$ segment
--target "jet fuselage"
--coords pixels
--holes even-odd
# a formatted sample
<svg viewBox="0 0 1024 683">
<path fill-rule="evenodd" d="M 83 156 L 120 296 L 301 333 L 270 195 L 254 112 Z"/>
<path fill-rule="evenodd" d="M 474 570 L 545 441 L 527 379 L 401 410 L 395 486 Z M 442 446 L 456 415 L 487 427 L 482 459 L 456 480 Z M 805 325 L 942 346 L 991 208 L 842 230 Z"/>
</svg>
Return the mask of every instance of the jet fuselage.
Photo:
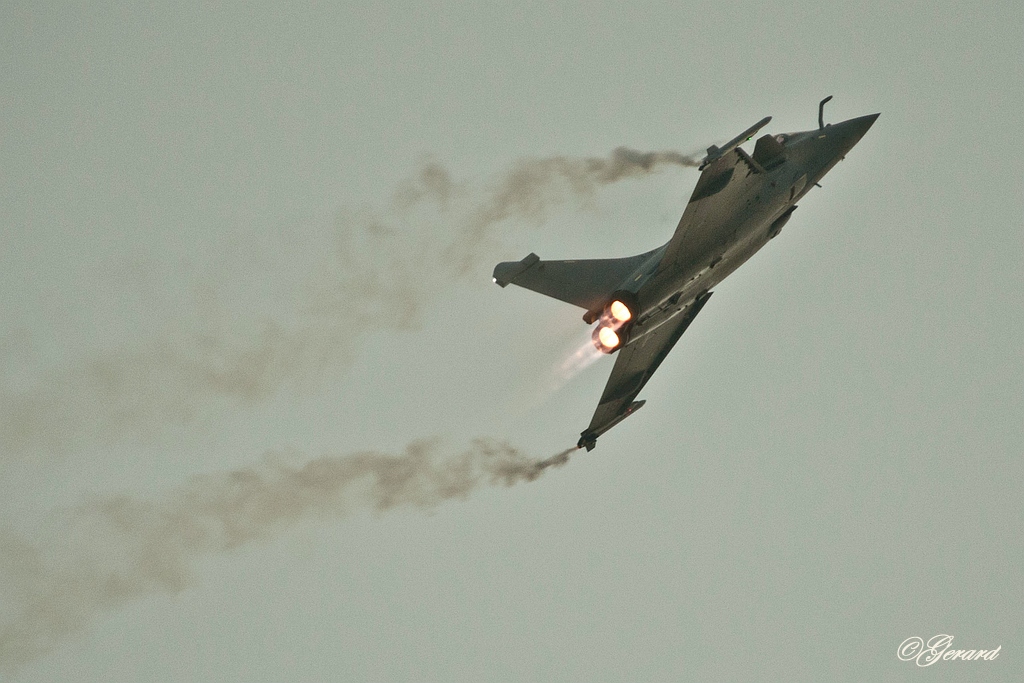
<svg viewBox="0 0 1024 683">
<path fill-rule="evenodd" d="M 729 203 L 715 202 L 716 211 L 690 227 L 685 240 L 675 238 L 658 250 L 621 285 L 620 290 L 635 292 L 639 310 L 629 336 L 634 339 L 655 329 L 681 312 L 698 296 L 718 284 L 776 236 L 795 209 L 797 203 L 860 139 L 878 116 L 870 115 L 830 125 L 818 130 L 775 136 L 774 140 L 785 150 L 764 166 L 740 149 L 740 161 L 733 166 L 719 169 L 725 179 L 721 187 L 702 181 L 695 190 L 691 203 L 706 201 L 727 187 L 734 190 Z M 746 173 L 745 182 L 737 182 L 732 175 Z"/>
</svg>

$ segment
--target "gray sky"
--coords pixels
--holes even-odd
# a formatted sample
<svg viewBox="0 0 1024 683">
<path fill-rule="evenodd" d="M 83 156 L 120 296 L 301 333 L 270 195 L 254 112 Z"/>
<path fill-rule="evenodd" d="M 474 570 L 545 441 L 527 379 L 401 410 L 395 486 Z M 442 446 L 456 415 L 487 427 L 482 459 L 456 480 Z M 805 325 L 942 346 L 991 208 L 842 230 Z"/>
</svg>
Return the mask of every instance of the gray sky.
<svg viewBox="0 0 1024 683">
<path fill-rule="evenodd" d="M 394 3 L 382 8 L 233 3 L 146 7 L 11 4 L 0 27 L 0 516 L 0 673 L 26 681 L 372 681 L 1015 680 L 1024 667 L 1022 544 L 1024 192 L 1014 139 L 1024 123 L 1020 3 L 884 2 L 688 5 L 684 3 Z M 698 174 L 675 165 L 577 197 L 557 183 L 536 196 L 543 208 L 483 219 L 524 159 L 606 157 L 616 146 L 696 152 L 771 114 L 773 133 L 814 127 L 817 101 L 832 93 L 827 121 L 882 112 L 873 129 L 804 201 L 782 235 L 724 283 L 642 394 L 648 406 L 563 466 L 506 488 L 475 469 L 439 500 L 405 488 L 391 510 L 382 490 L 355 486 L 340 503 L 322 482 L 343 482 L 354 452 L 380 453 L 370 470 L 422 447 L 442 464 L 468 451 L 490 468 L 473 439 L 505 442 L 531 458 L 546 458 L 574 444 L 594 409 L 612 362 L 605 358 L 556 390 L 557 366 L 588 334 L 577 309 L 523 290 L 491 285 L 492 264 L 534 251 L 546 258 L 626 256 L 661 245 L 672 232 Z M 923 672 L 895 655 L 902 640 L 951 633 L 955 648 L 1002 649 L 996 661 L 939 662 Z"/>
</svg>

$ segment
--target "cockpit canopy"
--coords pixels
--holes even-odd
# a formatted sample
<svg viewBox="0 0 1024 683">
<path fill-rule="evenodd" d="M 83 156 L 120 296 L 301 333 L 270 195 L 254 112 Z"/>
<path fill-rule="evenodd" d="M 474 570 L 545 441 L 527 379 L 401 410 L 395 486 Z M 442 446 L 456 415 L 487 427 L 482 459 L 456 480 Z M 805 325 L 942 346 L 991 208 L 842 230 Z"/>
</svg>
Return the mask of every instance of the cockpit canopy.
<svg viewBox="0 0 1024 683">
<path fill-rule="evenodd" d="M 813 137 L 821 131 L 801 131 L 797 132 L 782 133 L 765 135 L 757 140 L 752 158 L 766 170 L 770 170 L 780 165 L 789 157 L 796 153 L 793 146 Z"/>
<path fill-rule="evenodd" d="M 767 171 L 783 163 L 786 157 L 786 150 L 785 145 L 786 139 L 786 135 L 772 135 L 768 134 L 763 136 L 757 140 L 753 154 L 751 158 Z"/>
</svg>

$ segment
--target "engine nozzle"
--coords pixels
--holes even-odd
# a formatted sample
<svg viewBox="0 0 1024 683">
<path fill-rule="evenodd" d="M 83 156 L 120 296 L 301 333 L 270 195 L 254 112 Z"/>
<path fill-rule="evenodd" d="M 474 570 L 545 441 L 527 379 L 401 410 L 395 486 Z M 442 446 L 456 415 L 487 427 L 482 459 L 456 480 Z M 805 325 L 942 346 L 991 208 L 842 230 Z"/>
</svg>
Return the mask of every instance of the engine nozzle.
<svg viewBox="0 0 1024 683">
<path fill-rule="evenodd" d="M 608 312 L 611 318 L 621 323 L 625 323 L 632 319 L 632 312 L 626 304 L 618 300 L 614 300 L 608 307 Z"/>
<path fill-rule="evenodd" d="M 596 347 L 604 353 L 610 353 L 619 347 L 621 343 L 620 337 L 612 327 L 602 324 L 596 327 L 592 336 Z"/>
<path fill-rule="evenodd" d="M 626 293 L 618 292 L 604 308 L 599 317 L 599 322 L 592 335 L 595 346 L 602 352 L 610 354 L 625 344 L 628 328 L 635 317 L 635 296 L 627 296 Z"/>
</svg>

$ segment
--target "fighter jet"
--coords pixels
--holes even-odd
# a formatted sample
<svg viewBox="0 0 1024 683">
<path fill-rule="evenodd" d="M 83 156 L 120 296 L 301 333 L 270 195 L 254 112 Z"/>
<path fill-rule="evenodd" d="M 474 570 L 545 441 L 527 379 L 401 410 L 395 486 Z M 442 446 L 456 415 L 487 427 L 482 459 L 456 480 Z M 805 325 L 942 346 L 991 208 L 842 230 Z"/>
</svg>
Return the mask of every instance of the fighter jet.
<svg viewBox="0 0 1024 683">
<path fill-rule="evenodd" d="M 583 321 L 595 325 L 592 335 L 594 345 L 603 353 L 618 354 L 608 381 L 589 426 L 581 434 L 577 447 L 593 450 L 599 437 L 644 405 L 636 397 L 711 296 L 713 288 L 780 233 L 806 193 L 852 149 L 880 115 L 875 113 L 826 126 L 822 109 L 831 96 L 819 103 L 818 129 L 759 137 L 750 155 L 740 147 L 772 119 L 768 116 L 723 146 L 711 146 L 699 167 L 702 171 L 671 240 L 652 251 L 625 258 L 543 261 L 533 252 L 519 262 L 500 262 L 493 271 L 494 282 L 503 287 L 511 283 L 584 308 Z"/>
</svg>

